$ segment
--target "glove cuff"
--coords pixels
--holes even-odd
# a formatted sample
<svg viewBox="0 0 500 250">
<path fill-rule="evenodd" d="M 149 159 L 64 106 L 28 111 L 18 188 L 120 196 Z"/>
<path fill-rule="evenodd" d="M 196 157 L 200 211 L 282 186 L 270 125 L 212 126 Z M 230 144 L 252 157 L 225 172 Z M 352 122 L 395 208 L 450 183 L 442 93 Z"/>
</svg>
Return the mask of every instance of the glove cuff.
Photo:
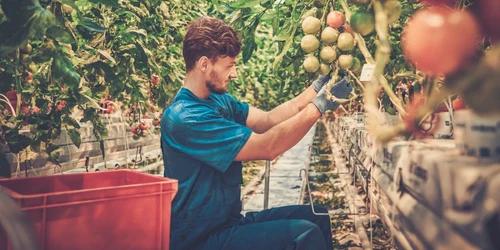
<svg viewBox="0 0 500 250">
<path fill-rule="evenodd" d="M 322 104 L 322 103 L 317 97 L 315 98 L 310 102 L 313 103 L 320 113 L 322 115 L 323 115 L 325 111 L 324 112 L 325 107 L 324 109 L 324 104 Z"/>
<path fill-rule="evenodd" d="M 315 105 L 321 114 L 322 116 L 327 110 L 331 110 L 335 111 L 340 105 L 340 104 L 336 102 L 332 102 L 324 98 L 317 96 L 319 97 L 315 97 L 311 102 L 312 103 Z"/>
<path fill-rule="evenodd" d="M 321 89 L 330 79 L 331 78 L 327 75 L 328 76 L 320 76 L 315 80 L 314 80 L 312 85 L 314 90 L 315 90 L 317 94 Z"/>
</svg>

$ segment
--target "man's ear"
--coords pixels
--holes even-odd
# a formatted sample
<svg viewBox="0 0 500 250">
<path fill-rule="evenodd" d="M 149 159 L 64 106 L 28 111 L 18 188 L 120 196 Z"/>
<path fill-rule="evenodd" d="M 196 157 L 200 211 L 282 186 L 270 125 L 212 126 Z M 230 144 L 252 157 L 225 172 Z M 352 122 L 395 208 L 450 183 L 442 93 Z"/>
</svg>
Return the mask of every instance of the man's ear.
<svg viewBox="0 0 500 250">
<path fill-rule="evenodd" d="M 208 71 L 210 63 L 210 59 L 208 57 L 204 56 L 203 56 L 198 60 L 198 64 L 201 71 L 204 72 Z"/>
</svg>

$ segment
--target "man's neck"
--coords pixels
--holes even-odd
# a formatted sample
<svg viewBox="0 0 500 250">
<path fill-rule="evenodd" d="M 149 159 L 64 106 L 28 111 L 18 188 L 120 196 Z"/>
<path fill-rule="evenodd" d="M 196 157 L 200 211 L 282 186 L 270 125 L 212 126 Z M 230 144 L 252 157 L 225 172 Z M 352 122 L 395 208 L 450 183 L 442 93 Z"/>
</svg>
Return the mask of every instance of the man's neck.
<svg viewBox="0 0 500 250">
<path fill-rule="evenodd" d="M 195 95 L 199 98 L 205 100 L 209 98 L 210 92 L 208 88 L 206 86 L 206 82 L 203 78 L 203 77 L 198 75 L 194 72 L 191 72 L 186 74 L 186 78 L 185 78 L 183 87 L 188 89 Z"/>
</svg>

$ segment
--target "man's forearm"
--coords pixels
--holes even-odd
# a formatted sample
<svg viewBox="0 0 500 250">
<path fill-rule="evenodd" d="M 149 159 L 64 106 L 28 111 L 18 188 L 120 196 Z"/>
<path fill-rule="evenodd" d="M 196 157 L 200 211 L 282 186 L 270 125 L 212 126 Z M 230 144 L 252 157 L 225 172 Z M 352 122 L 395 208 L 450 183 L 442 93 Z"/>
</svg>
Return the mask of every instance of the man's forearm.
<svg viewBox="0 0 500 250">
<path fill-rule="evenodd" d="M 266 139 L 269 143 L 268 145 L 272 153 L 273 159 L 292 147 L 300 141 L 310 129 L 319 118 L 321 114 L 315 106 L 316 105 L 307 103 L 310 105 L 306 105 L 298 114 L 287 120 L 278 124 L 270 129 L 265 133 Z"/>
<path fill-rule="evenodd" d="M 307 89 L 295 98 L 280 105 L 267 113 L 266 123 L 262 125 L 266 127 L 262 129 L 265 131 L 290 118 L 297 114 L 308 105 L 311 101 L 317 94 L 315 90 L 311 87 L 308 87 Z"/>
</svg>

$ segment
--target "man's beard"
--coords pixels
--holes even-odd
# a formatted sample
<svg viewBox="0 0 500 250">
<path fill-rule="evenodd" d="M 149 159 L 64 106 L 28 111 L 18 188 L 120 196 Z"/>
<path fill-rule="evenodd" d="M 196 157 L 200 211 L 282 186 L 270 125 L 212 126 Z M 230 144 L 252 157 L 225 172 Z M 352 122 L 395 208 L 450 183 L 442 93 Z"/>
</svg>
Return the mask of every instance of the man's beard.
<svg viewBox="0 0 500 250">
<path fill-rule="evenodd" d="M 207 79 L 206 85 L 209 90 L 213 93 L 221 95 L 226 93 L 227 91 L 226 89 L 221 86 L 222 87 L 218 87 L 216 83 L 221 83 L 220 79 L 218 79 L 216 75 L 212 72 L 210 75 L 210 77 L 208 81 Z"/>
</svg>

